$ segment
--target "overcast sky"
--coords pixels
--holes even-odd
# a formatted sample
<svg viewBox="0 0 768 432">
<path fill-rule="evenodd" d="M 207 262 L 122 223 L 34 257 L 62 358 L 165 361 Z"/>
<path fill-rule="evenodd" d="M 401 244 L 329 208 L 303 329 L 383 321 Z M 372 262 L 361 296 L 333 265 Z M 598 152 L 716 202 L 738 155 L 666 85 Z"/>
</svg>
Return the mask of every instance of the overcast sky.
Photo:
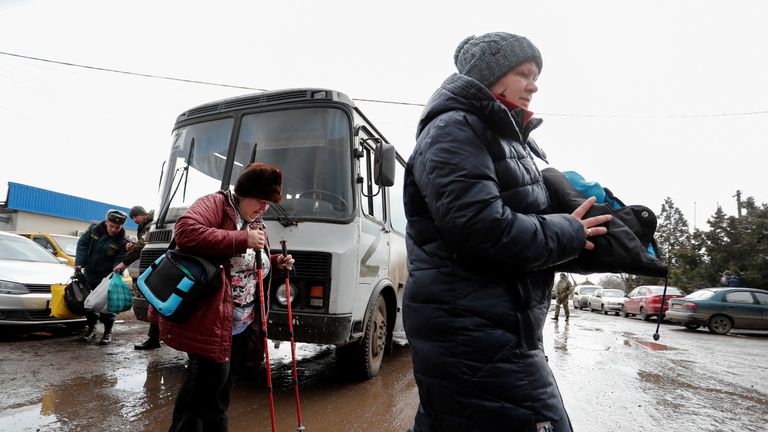
<svg viewBox="0 0 768 432">
<path fill-rule="evenodd" d="M 458 43 L 468 35 L 500 30 L 525 35 L 541 49 L 544 66 L 531 107 L 545 122 L 534 134 L 555 168 L 575 171 L 612 189 L 626 204 L 645 204 L 659 213 L 664 197 L 671 197 L 692 224 L 703 229 L 719 203 L 727 214 L 736 214 L 736 191 L 768 203 L 767 177 L 768 101 L 768 62 L 766 55 L 768 3 L 755 1 L 476 1 L 286 1 L 275 2 L 107 1 L 30 1 L 0 0 L 0 52 L 136 73 L 267 89 L 325 87 L 342 91 L 354 99 L 371 99 L 422 104 L 454 69 L 453 54 Z M 86 69 L 0 54 L 0 201 L 5 199 L 9 181 L 129 207 L 135 203 L 154 208 L 161 164 L 168 154 L 172 126 L 179 113 L 199 104 L 252 91 Z M 415 127 L 422 107 L 357 101 L 358 105 L 405 157 L 414 145 Z"/>
</svg>

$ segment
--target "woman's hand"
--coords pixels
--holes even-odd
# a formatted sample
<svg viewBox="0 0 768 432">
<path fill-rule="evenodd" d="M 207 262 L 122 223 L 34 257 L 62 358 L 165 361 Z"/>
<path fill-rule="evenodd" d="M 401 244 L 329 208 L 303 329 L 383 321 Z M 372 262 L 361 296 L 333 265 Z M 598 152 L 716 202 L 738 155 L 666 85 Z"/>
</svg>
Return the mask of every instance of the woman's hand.
<svg viewBox="0 0 768 432">
<path fill-rule="evenodd" d="M 580 221 L 585 230 L 586 242 L 584 248 L 591 251 L 596 246 L 588 239 L 592 237 L 606 234 L 608 232 L 607 228 L 597 226 L 604 224 L 612 219 L 612 215 L 602 215 L 584 219 L 583 217 L 596 201 L 596 197 L 592 196 L 585 201 L 570 215 Z"/>
<path fill-rule="evenodd" d="M 261 250 L 264 248 L 266 241 L 266 237 L 263 231 L 256 229 L 252 229 L 248 228 L 248 236 L 247 247 L 252 248 L 257 250 Z"/>
<path fill-rule="evenodd" d="M 295 261 L 296 260 L 292 259 L 292 255 L 289 254 L 284 256 L 282 255 L 277 255 L 276 261 L 277 265 L 277 267 L 281 270 L 291 270 Z"/>
</svg>

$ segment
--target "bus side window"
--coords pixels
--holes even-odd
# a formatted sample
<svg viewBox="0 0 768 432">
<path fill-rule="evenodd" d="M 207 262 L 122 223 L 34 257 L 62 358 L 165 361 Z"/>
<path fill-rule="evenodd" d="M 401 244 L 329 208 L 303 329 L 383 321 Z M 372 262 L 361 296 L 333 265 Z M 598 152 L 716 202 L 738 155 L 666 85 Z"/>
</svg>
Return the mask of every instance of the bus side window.
<svg viewBox="0 0 768 432">
<path fill-rule="evenodd" d="M 364 144 L 363 149 L 364 156 L 361 160 L 360 173 L 364 182 L 360 185 L 361 193 L 361 200 L 363 212 L 374 219 L 383 223 L 384 219 L 383 204 L 384 190 L 379 190 L 379 188 L 373 181 L 374 159 L 374 149 Z"/>
<path fill-rule="evenodd" d="M 405 233 L 406 226 L 406 222 L 403 199 L 403 188 L 404 174 L 405 168 L 399 161 L 396 165 L 395 182 L 393 186 L 388 189 L 390 209 L 389 210 L 390 218 L 393 229 L 401 233 Z"/>
</svg>

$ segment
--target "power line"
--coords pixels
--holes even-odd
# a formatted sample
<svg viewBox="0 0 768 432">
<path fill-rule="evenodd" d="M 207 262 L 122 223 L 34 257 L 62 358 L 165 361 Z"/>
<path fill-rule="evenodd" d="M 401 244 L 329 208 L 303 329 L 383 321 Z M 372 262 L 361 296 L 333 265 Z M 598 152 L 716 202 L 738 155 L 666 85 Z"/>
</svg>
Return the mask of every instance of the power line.
<svg viewBox="0 0 768 432">
<path fill-rule="evenodd" d="M 257 91 L 269 91 L 267 89 L 213 82 L 165 76 L 100 67 L 30 56 L 0 51 L 2 55 L 67 66 L 121 74 L 189 83 Z M 639 115 L 588 114 L 576 113 L 537 113 L 542 116 L 557 117 L 592 118 L 654 119 L 665 118 L 696 118 L 729 117 L 760 115 L 768 114 L 768 109 L 759 111 L 733 112 L 725 113 L 681 114 Z M 352 98 L 355 101 L 395 105 L 425 107 L 424 103 L 420 103 L 375 99 Z"/>
</svg>

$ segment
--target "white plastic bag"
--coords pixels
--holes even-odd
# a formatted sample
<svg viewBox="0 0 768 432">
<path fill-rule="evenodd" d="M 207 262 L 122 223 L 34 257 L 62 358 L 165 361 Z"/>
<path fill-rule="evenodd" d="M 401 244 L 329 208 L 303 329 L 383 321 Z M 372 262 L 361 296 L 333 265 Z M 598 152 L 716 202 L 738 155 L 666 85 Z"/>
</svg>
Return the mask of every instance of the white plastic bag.
<svg viewBox="0 0 768 432">
<path fill-rule="evenodd" d="M 93 291 L 89 294 L 84 303 L 84 307 L 88 310 L 96 312 L 104 312 L 109 313 L 108 308 L 108 291 L 111 279 L 114 273 L 110 273 L 107 277 L 105 277 Z"/>
</svg>

